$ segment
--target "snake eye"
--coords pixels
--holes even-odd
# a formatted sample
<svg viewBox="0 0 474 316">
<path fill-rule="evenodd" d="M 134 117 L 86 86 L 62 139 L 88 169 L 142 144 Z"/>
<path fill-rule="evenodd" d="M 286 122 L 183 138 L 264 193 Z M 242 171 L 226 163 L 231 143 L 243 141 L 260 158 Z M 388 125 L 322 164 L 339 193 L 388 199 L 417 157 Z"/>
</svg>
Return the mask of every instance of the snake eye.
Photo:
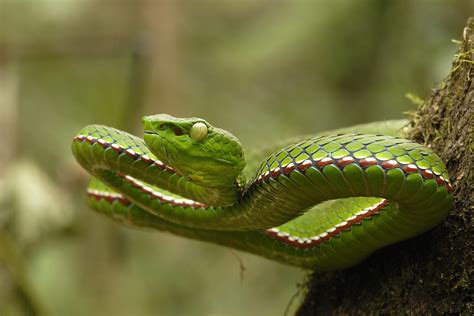
<svg viewBox="0 0 474 316">
<path fill-rule="evenodd" d="M 201 122 L 198 122 L 193 125 L 190 130 L 189 133 L 192 139 L 196 141 L 201 141 L 206 137 L 208 133 L 208 129 L 207 125 Z"/>
</svg>

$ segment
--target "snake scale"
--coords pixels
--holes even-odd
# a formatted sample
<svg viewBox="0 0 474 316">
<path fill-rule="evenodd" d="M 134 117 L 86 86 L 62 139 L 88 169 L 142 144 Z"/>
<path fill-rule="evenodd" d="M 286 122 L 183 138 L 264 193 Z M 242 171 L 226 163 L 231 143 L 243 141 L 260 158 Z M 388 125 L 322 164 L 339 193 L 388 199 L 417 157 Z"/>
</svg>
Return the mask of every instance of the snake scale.
<svg viewBox="0 0 474 316">
<path fill-rule="evenodd" d="M 323 271 L 346 268 L 358 263 L 379 248 L 417 235 L 437 225 L 448 215 L 452 202 L 452 189 L 445 166 L 440 159 L 431 149 L 401 138 L 404 121 L 373 123 L 307 137 L 278 146 L 263 148 L 246 161 L 244 151 L 238 139 L 227 131 L 217 128 L 200 118 L 176 118 L 163 114 L 144 117 L 144 139 L 113 128 L 100 125 L 85 126 L 73 139 L 72 150 L 77 161 L 93 176 L 87 190 L 88 204 L 95 210 L 129 226 L 157 229 L 190 238 L 224 245 L 259 255 L 288 264 Z"/>
</svg>

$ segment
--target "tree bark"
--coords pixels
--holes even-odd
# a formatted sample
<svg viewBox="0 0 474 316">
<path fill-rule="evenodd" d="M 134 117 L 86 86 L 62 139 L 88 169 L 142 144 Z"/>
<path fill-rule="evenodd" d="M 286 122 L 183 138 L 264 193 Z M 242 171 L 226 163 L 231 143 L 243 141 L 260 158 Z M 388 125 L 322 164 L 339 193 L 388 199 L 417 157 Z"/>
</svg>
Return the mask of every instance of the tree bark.
<svg viewBox="0 0 474 316">
<path fill-rule="evenodd" d="M 455 203 L 450 216 L 438 227 L 418 237 L 383 249 L 372 255 L 369 259 L 357 266 L 347 270 L 326 274 L 314 273 L 308 285 L 309 289 L 305 299 L 297 314 L 301 316 L 310 315 L 369 314 L 457 314 L 474 315 L 473 283 L 474 259 L 473 253 L 474 229 L 472 217 L 474 195 L 473 190 L 474 159 L 473 152 L 474 143 L 473 138 L 474 72 L 474 18 L 470 17 L 467 23 L 450 73 L 442 83 L 433 88 L 430 96 L 412 116 L 409 138 L 432 148 L 446 162 L 454 188 Z"/>
</svg>

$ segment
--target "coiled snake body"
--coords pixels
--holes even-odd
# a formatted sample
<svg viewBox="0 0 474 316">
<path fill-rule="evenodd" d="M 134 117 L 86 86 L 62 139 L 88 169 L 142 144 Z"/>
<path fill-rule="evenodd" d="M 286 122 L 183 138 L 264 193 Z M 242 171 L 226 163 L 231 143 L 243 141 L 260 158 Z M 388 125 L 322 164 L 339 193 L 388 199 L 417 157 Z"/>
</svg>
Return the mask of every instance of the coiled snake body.
<svg viewBox="0 0 474 316">
<path fill-rule="evenodd" d="M 95 125 L 85 127 L 73 140 L 72 149 L 77 160 L 93 177 L 88 189 L 88 203 L 94 209 L 116 220 L 134 227 L 149 227 L 196 239 L 233 247 L 285 263 L 324 271 L 349 267 L 361 261 L 378 248 L 415 236 L 439 224 L 448 215 L 452 201 L 451 187 L 445 166 L 437 155 L 427 147 L 393 136 L 400 134 L 404 123 L 400 121 L 365 125 L 308 138 L 289 144 L 267 156 L 257 167 L 244 169 L 246 163 L 242 147 L 237 138 L 199 118 L 180 119 L 165 115 L 144 117 L 144 140 L 110 127 Z M 392 136 L 373 135 L 384 131 Z M 247 163 L 255 164 L 256 158 Z"/>
</svg>

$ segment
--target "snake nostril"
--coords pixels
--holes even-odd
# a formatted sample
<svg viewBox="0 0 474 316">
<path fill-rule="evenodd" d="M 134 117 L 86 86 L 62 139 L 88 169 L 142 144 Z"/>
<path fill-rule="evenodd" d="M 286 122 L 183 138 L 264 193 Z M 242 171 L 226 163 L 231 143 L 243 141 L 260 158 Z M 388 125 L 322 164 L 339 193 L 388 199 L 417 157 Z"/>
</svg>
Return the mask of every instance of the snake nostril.
<svg viewBox="0 0 474 316">
<path fill-rule="evenodd" d="M 180 128 L 176 127 L 173 129 L 175 135 L 178 136 L 180 136 L 184 134 L 182 130 Z"/>
</svg>

